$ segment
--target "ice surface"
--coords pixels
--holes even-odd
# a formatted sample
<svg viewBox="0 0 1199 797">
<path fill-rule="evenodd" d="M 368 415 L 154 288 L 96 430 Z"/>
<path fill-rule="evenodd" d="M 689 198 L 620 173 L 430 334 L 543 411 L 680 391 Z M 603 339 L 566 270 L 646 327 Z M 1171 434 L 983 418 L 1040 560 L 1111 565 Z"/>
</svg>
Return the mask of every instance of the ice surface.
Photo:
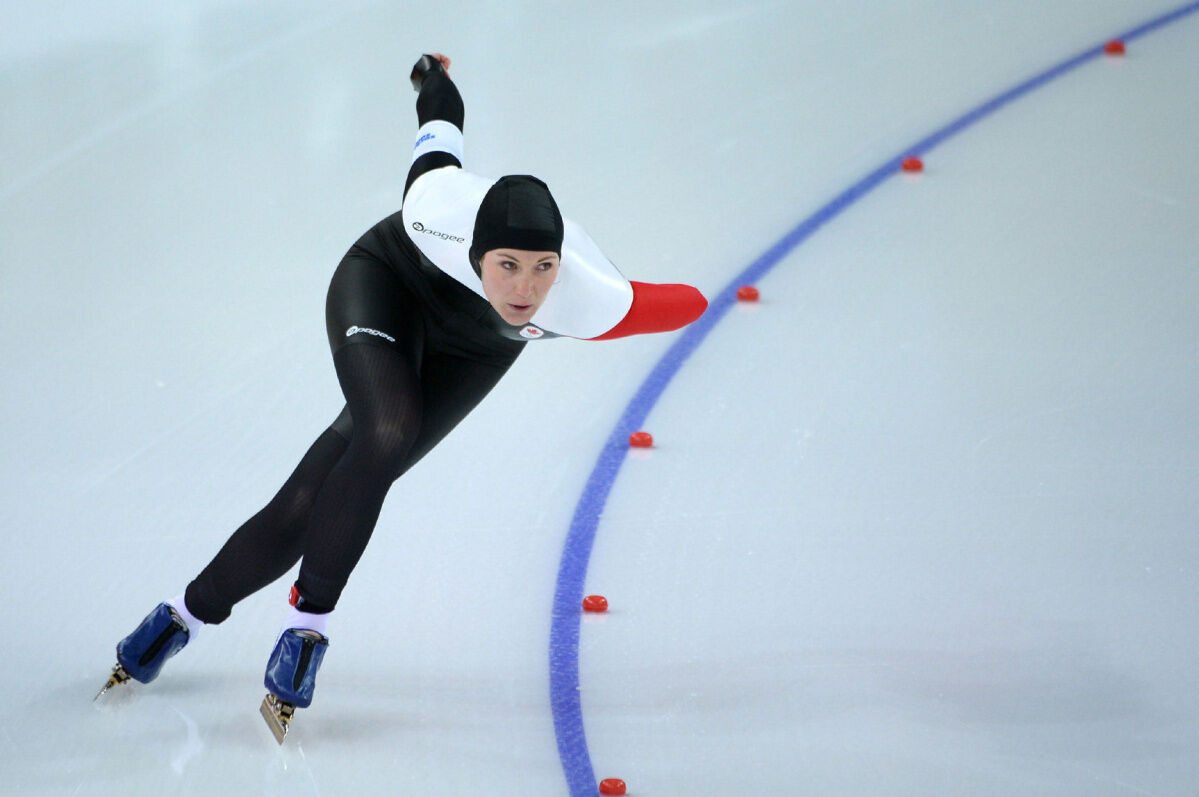
<svg viewBox="0 0 1199 797">
<path fill-rule="evenodd" d="M 398 206 L 415 120 L 407 71 L 420 51 L 446 51 L 466 101 L 468 166 L 484 174 L 536 172 L 631 279 L 692 282 L 711 295 L 792 226 L 905 146 L 1001 91 L 1178 3 L 743 2 L 556 4 L 190 3 L 8 3 L 0 30 L 0 389 L 7 688 L 0 693 L 0 792 L 23 795 L 284 794 L 566 795 L 550 711 L 546 654 L 555 575 L 571 513 L 597 452 L 638 384 L 674 337 L 532 344 L 503 384 L 441 447 L 393 488 L 374 538 L 334 617 L 317 697 L 279 749 L 257 715 L 262 675 L 290 579 L 247 600 L 222 627 L 207 628 L 154 682 L 99 710 L 90 702 L 111 667 L 114 645 L 160 600 L 176 595 L 237 525 L 267 500 L 341 404 L 322 329 L 324 292 L 334 265 L 357 234 Z M 621 776 L 635 795 L 1192 794 L 1199 775 L 1199 641 L 1193 607 L 1199 563 L 1199 269 L 1197 13 L 1130 44 L 1127 57 L 1095 59 L 928 153 L 924 176 L 889 179 L 793 252 L 760 285 L 762 302 L 734 308 L 680 372 L 648 419 L 658 447 L 626 461 L 600 524 L 586 586 L 610 598 L 609 615 L 584 619 L 580 654 L 584 720 L 597 777 Z"/>
</svg>

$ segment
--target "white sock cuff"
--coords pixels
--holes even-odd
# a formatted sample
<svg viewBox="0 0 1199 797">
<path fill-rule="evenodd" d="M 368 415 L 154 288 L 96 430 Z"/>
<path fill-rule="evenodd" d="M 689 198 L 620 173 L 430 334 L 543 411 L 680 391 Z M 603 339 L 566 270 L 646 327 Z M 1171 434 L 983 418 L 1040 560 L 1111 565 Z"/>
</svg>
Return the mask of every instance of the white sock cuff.
<svg viewBox="0 0 1199 797">
<path fill-rule="evenodd" d="M 180 595 L 165 602 L 177 612 L 186 624 L 190 641 L 196 638 L 204 624 L 202 621 L 195 617 L 188 611 L 183 594 Z"/>
<path fill-rule="evenodd" d="M 303 612 L 294 607 L 289 607 L 289 612 L 280 630 L 280 635 L 293 628 L 311 630 L 327 637 L 326 631 L 329 613 L 317 614 Z"/>
</svg>

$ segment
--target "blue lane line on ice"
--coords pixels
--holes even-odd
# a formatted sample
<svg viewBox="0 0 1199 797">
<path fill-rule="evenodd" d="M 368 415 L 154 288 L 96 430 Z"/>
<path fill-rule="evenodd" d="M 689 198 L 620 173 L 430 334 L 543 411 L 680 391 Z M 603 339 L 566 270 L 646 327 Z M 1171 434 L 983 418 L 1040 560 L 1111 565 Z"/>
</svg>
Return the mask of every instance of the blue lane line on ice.
<svg viewBox="0 0 1199 797">
<path fill-rule="evenodd" d="M 760 280 L 805 239 L 901 169 L 903 157 L 923 154 L 1009 103 L 1103 54 L 1103 43 L 1086 50 L 987 101 L 894 156 L 796 226 L 735 277 L 712 299 L 705 315 L 688 327 L 656 364 L 625 409 L 601 451 L 576 507 L 560 562 L 553 605 L 549 656 L 552 711 L 560 759 L 572 797 L 595 797 L 597 785 L 585 737 L 579 688 L 578 648 L 585 577 L 600 516 L 628 451 L 628 435 L 642 427 L 645 420 L 678 370 L 734 304 L 737 287 Z M 1199 2 L 1193 2 L 1112 38 L 1130 42 L 1199 10 Z"/>
</svg>

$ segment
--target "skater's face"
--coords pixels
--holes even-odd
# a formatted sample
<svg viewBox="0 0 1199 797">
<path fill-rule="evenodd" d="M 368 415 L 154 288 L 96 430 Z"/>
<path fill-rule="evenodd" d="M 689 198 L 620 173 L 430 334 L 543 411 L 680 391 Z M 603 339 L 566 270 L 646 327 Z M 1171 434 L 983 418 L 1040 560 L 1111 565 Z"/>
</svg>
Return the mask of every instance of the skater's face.
<svg viewBox="0 0 1199 797">
<path fill-rule="evenodd" d="M 480 261 L 481 276 L 484 293 L 493 307 L 506 322 L 513 325 L 527 324 L 544 301 L 557 276 L 561 260 L 556 253 L 545 251 L 540 252 L 505 248 L 487 251 Z"/>
</svg>

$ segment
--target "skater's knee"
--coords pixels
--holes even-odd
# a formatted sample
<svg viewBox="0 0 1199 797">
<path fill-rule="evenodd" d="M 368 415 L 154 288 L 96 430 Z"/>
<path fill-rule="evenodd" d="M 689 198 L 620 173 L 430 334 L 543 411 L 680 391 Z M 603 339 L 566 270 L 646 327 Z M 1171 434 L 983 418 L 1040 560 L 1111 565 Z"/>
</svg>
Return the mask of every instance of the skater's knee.
<svg viewBox="0 0 1199 797">
<path fill-rule="evenodd" d="M 375 418 L 368 422 L 355 423 L 350 449 L 354 458 L 363 462 L 372 472 L 391 479 L 397 478 L 416 439 L 419 428 L 419 420 L 413 415 Z"/>
<path fill-rule="evenodd" d="M 352 417 L 348 405 L 343 408 L 341 412 L 331 425 L 329 429 L 347 442 L 352 439 L 353 427 Z"/>
</svg>

